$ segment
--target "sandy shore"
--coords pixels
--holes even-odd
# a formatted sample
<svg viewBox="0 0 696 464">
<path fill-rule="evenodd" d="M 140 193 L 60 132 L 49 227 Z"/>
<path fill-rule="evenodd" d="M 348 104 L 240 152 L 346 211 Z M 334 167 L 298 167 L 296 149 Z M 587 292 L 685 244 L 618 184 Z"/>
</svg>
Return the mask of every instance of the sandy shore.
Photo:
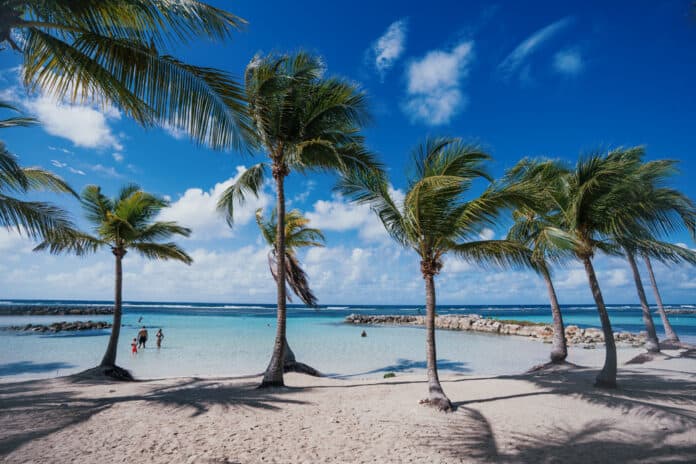
<svg viewBox="0 0 696 464">
<path fill-rule="evenodd" d="M 693 462 L 696 455 L 696 352 L 669 352 L 671 357 L 636 366 L 620 366 L 619 391 L 598 390 L 592 387 L 595 370 L 586 368 L 504 377 L 446 376 L 442 384 L 457 408 L 452 414 L 440 413 L 417 403 L 426 390 L 422 375 L 399 375 L 393 379 L 343 380 L 287 374 L 285 389 L 257 390 L 258 378 L 209 379 L 185 378 L 126 383 L 96 383 L 68 378 L 0 384 L 0 457 L 3 462 L 80 463 L 142 462 L 155 463 L 351 462 L 360 463 L 387 462 L 443 463 L 476 462 L 588 463 L 593 462 Z"/>
</svg>

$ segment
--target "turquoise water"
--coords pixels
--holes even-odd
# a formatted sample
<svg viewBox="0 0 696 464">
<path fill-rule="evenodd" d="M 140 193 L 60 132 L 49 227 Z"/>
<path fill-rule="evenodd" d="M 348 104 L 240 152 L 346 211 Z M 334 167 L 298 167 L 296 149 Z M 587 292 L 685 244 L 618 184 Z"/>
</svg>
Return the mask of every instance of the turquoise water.
<svg viewBox="0 0 696 464">
<path fill-rule="evenodd" d="M 117 362 L 140 378 L 153 378 L 179 376 L 225 376 L 255 374 L 263 371 L 268 361 L 275 334 L 275 314 L 272 306 L 261 305 L 169 304 L 130 303 L 125 308 Z M 318 310 L 299 307 L 290 307 L 288 321 L 288 340 L 298 359 L 328 374 L 340 376 L 376 376 L 388 371 L 403 372 L 421 370 L 424 366 L 424 332 L 422 328 L 402 327 L 366 327 L 367 337 L 359 337 L 363 327 L 342 324 L 344 317 L 353 312 L 376 314 L 417 314 L 423 310 L 414 306 L 329 306 Z M 0 378 L 4 381 L 65 375 L 97 365 L 107 345 L 109 330 L 52 334 L 18 333 L 0 329 Z M 441 370 L 446 373 L 498 374 L 521 372 L 547 359 L 549 345 L 524 338 L 438 330 L 438 357 Z M 446 307 L 438 308 L 439 313 L 475 313 L 500 318 L 546 322 L 550 320 L 547 307 Z M 0 327 L 74 320 L 111 320 L 110 316 L 0 316 Z M 640 313 L 635 306 L 609 308 L 615 330 L 642 330 Z M 564 308 L 566 323 L 598 327 L 599 321 L 593 308 L 584 306 Z M 696 342 L 696 315 L 672 315 L 671 320 L 684 340 Z M 147 348 L 132 357 L 129 345 L 141 325 L 146 325 L 150 335 Z M 601 361 L 601 350 L 575 350 L 571 355 L 597 362 Z M 156 350 L 154 334 L 161 327 L 165 335 L 162 349 Z"/>
</svg>

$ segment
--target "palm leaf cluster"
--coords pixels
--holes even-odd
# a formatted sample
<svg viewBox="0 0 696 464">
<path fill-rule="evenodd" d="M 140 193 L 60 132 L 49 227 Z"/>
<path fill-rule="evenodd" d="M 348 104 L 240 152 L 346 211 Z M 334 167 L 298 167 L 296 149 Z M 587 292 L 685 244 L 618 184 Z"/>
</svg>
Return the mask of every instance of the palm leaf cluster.
<svg viewBox="0 0 696 464">
<path fill-rule="evenodd" d="M 8 227 L 16 229 L 18 233 L 26 235 L 33 239 L 38 239 L 51 235 L 60 235 L 71 229 L 73 225 L 66 213 L 58 207 L 46 202 L 20 200 L 14 196 L 37 191 L 47 191 L 77 195 L 64 180 L 52 173 L 37 167 L 21 167 L 16 156 L 9 152 L 4 142 L 0 141 L 0 227 Z M 0 128 L 23 127 L 35 124 L 35 120 L 22 116 L 16 116 L 0 120 Z M 5 102 L 0 101 L 0 109 L 18 111 L 15 107 Z"/>
<path fill-rule="evenodd" d="M 243 93 L 238 83 L 227 73 L 219 70 L 187 64 L 170 55 L 170 51 L 199 37 L 222 41 L 245 24 L 244 20 L 223 10 L 195 0 L 49 0 L 19 0 L 3 2 L 0 6 L 0 41 L 7 43 L 23 57 L 22 78 L 29 91 L 43 91 L 58 99 L 73 102 L 98 102 L 103 105 L 114 104 L 143 126 L 162 125 L 184 130 L 195 140 L 215 148 L 239 148 L 246 129 Z"/>
<path fill-rule="evenodd" d="M 324 247 L 325 238 L 319 229 L 307 227 L 310 221 L 297 209 L 291 211 L 286 215 L 285 226 L 286 253 L 286 282 L 294 294 L 309 307 L 317 307 L 317 299 L 310 287 L 308 278 L 298 259 L 296 251 L 301 248 L 308 247 Z M 263 237 L 272 248 L 268 256 L 269 268 L 274 280 L 278 279 L 277 268 L 278 264 L 276 247 L 277 229 L 277 212 L 273 210 L 269 219 L 264 219 L 262 209 L 257 209 L 256 214 L 256 220 Z M 289 302 L 293 302 L 289 291 L 287 297 Z"/>
</svg>

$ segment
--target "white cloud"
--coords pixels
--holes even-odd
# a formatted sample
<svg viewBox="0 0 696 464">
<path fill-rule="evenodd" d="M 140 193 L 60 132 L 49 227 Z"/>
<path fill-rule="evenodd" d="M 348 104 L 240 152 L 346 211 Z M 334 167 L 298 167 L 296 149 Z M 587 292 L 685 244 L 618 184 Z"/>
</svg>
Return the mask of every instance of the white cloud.
<svg viewBox="0 0 696 464">
<path fill-rule="evenodd" d="M 556 71 L 562 74 L 571 75 L 577 75 L 582 71 L 584 64 L 582 57 L 579 51 L 573 49 L 561 50 L 554 55 L 553 66 Z"/>
<path fill-rule="evenodd" d="M 209 190 L 205 191 L 199 188 L 188 188 L 181 197 L 162 212 L 159 219 L 179 222 L 183 226 L 189 227 L 193 230 L 192 239 L 204 240 L 222 237 L 228 237 L 232 236 L 232 231 L 226 223 L 222 214 L 217 211 L 217 202 L 224 191 L 237 180 L 246 169 L 244 166 L 238 166 L 236 176 L 219 183 Z M 235 227 L 249 223 L 254 217 L 257 208 L 263 208 L 271 203 L 272 195 L 264 188 L 257 199 L 252 195 L 247 196 L 244 206 L 235 205 L 234 214 Z"/>
<path fill-rule="evenodd" d="M 67 163 L 60 162 L 59 160 L 51 160 L 51 164 L 56 167 L 58 168 L 62 168 L 67 167 Z"/>
<path fill-rule="evenodd" d="M 482 240 L 493 240 L 495 236 L 495 232 L 492 229 L 488 228 L 483 228 L 479 234 L 479 238 Z"/>
<path fill-rule="evenodd" d="M 574 20 L 570 17 L 566 17 L 550 24 L 538 30 L 522 42 L 499 64 L 498 69 L 504 78 L 509 78 L 520 69 L 530 55 L 543 44 L 569 25 Z"/>
<path fill-rule="evenodd" d="M 70 166 L 66 163 L 58 160 L 52 159 L 51 163 L 54 167 L 64 169 L 66 167 L 68 171 L 74 174 L 82 175 L 86 175 L 83 171 L 74 168 Z"/>
<path fill-rule="evenodd" d="M 48 146 L 48 149 L 52 151 L 60 151 L 67 154 L 73 154 L 73 152 L 67 149 L 58 147 L 50 146 Z"/>
<path fill-rule="evenodd" d="M 107 107 L 103 112 L 90 106 L 71 105 L 58 102 L 47 96 L 41 96 L 36 98 L 24 100 L 24 104 L 32 113 L 36 114 L 41 122 L 41 126 L 47 132 L 52 135 L 65 138 L 69 140 L 78 147 L 91 148 L 113 148 L 117 150 L 123 150 L 122 145 L 112 131 L 109 122 L 120 118 L 120 113 L 112 107 Z"/>
<path fill-rule="evenodd" d="M 72 173 L 83 176 L 87 174 L 83 171 L 78 169 L 76 169 L 72 167 L 68 167 L 68 170 Z"/>
<path fill-rule="evenodd" d="M 112 152 L 112 156 L 115 161 L 120 163 L 121 162 L 124 160 L 124 156 L 123 154 L 118 152 L 114 152 L 113 154 Z"/>
<path fill-rule="evenodd" d="M 439 125 L 448 123 L 453 116 L 465 108 L 468 100 L 461 90 L 462 80 L 467 77 L 470 64 L 473 59 L 473 41 L 468 41 L 459 44 L 450 51 L 434 50 L 427 53 L 422 59 L 414 61 L 409 65 L 407 72 L 407 100 L 402 108 L 413 121 L 420 121 L 430 125 Z"/>
<path fill-rule="evenodd" d="M 331 200 L 320 200 L 314 203 L 313 210 L 306 213 L 306 217 L 311 221 L 311 226 L 324 230 L 345 232 L 353 230 L 357 231 L 360 238 L 367 242 L 384 242 L 390 239 L 377 215 L 372 211 L 368 205 L 359 205 L 351 202 L 338 195 L 334 195 Z M 389 193 L 398 205 L 402 203 L 404 196 L 403 192 L 390 186 Z"/>
<path fill-rule="evenodd" d="M 375 66 L 382 80 L 389 69 L 391 69 L 395 63 L 404 52 L 407 29 L 407 19 L 401 19 L 391 24 L 386 31 L 372 46 L 372 53 L 374 54 Z"/>
<path fill-rule="evenodd" d="M 16 229 L 7 227 L 0 227 L 0 251 L 12 253 L 24 253 L 31 252 L 33 246 L 31 240 L 19 234 Z"/>
<path fill-rule="evenodd" d="M 123 177 L 116 169 L 112 167 L 108 167 L 101 164 L 96 164 L 92 166 L 91 165 L 90 169 L 95 172 L 99 173 L 107 177 L 115 178 L 119 178 Z"/>
</svg>

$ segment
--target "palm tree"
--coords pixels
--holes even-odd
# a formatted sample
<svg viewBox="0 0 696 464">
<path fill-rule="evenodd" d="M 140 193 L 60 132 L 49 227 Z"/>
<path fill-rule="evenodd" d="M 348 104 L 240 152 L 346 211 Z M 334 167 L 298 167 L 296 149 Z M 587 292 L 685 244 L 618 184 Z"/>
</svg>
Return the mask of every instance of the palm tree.
<svg viewBox="0 0 696 464">
<path fill-rule="evenodd" d="M 644 150 L 639 147 L 628 151 L 624 156 L 630 156 L 633 162 L 632 172 L 624 185 L 624 204 L 616 214 L 623 217 L 614 221 L 621 225 L 621 230 L 617 231 L 614 238 L 622 248 L 632 270 L 647 332 L 646 348 L 648 352 L 660 352 L 660 347 L 656 331 L 636 261 L 636 256 L 641 254 L 645 257 L 650 274 L 653 272 L 648 257 L 652 256 L 662 261 L 681 262 L 679 261 L 696 262 L 696 256 L 693 252 L 671 244 L 659 241 L 656 236 L 686 228 L 693 237 L 696 233 L 696 206 L 688 197 L 673 189 L 666 186 L 666 182 L 676 173 L 676 160 L 661 160 L 642 162 Z M 662 307 L 660 313 L 667 333 L 674 336 L 674 332 Z M 650 275 L 653 282 L 655 275 Z"/>
<path fill-rule="evenodd" d="M 293 293 L 309 307 L 317 307 L 317 299 L 309 286 L 308 278 L 297 257 L 296 250 L 305 247 L 324 247 L 325 238 L 319 229 L 307 227 L 310 222 L 299 210 L 295 209 L 287 213 L 285 230 L 286 250 L 285 262 L 286 266 L 286 281 Z M 263 212 L 260 207 L 256 212 L 256 221 L 265 240 L 272 248 L 268 256 L 269 269 L 276 283 L 278 278 L 277 266 L 278 262 L 276 253 L 277 233 L 277 215 L 274 209 L 269 219 L 265 220 L 263 216 Z M 317 370 L 303 363 L 297 362 L 295 356 L 286 339 L 284 351 L 284 372 L 300 372 L 316 376 L 321 375 Z M 288 302 L 292 302 L 290 293 L 286 290 Z"/>
<path fill-rule="evenodd" d="M 666 313 L 654 273 L 651 261 L 649 255 L 643 252 L 643 257 L 646 268 L 648 272 L 656 303 L 658 307 L 658 314 L 660 315 L 665 333 L 665 339 L 669 342 L 678 343 L 680 340 L 676 332 L 672 326 Z"/>
<path fill-rule="evenodd" d="M 364 94 L 352 83 L 336 78 L 325 78 L 322 62 L 319 58 L 302 52 L 293 55 L 254 57 L 245 70 L 245 87 L 253 135 L 269 159 L 252 167 L 243 173 L 236 182 L 225 191 L 219 200 L 218 206 L 226 215 L 228 223 L 232 226 L 235 203 L 241 203 L 249 193 L 257 196 L 269 168 L 276 186 L 277 234 L 276 248 L 277 264 L 277 331 L 272 356 L 262 381 L 261 387 L 284 386 L 283 375 L 284 345 L 286 330 L 286 286 L 285 199 L 284 180 L 293 169 L 302 173 L 310 171 L 336 171 L 344 173 L 357 169 L 377 168 L 375 158 L 365 150 L 359 130 L 368 119 Z"/>
<path fill-rule="evenodd" d="M 625 150 L 619 150 L 605 155 L 597 154 L 581 157 L 573 169 L 558 168 L 558 175 L 562 180 L 557 185 L 561 188 L 547 190 L 551 200 L 557 205 L 557 226 L 571 236 L 575 256 L 583 263 L 588 279 L 589 286 L 596 304 L 602 327 L 605 343 L 605 361 L 602 369 L 596 378 L 595 386 L 616 388 L 616 346 L 610 320 L 599 284 L 593 266 L 592 259 L 597 251 L 618 255 L 619 250 L 612 238 L 625 232 L 621 221 L 625 216 L 618 214 L 624 206 L 624 196 L 628 177 L 635 163 Z"/>
<path fill-rule="evenodd" d="M 153 221 L 164 207 L 168 206 L 168 202 L 144 191 L 137 185 L 131 184 L 123 187 L 116 198 L 109 198 L 102 193 L 100 187 L 93 185 L 87 186 L 81 196 L 81 203 L 87 219 L 94 229 L 94 235 L 85 232 L 75 231 L 70 234 L 51 237 L 39 244 L 34 250 L 49 250 L 52 254 L 71 253 L 82 256 L 106 247 L 110 249 L 115 258 L 115 293 L 113 325 L 108 345 L 97 372 L 107 376 L 123 379 L 132 379 L 129 373 L 116 365 L 117 349 L 121 325 L 122 309 L 122 260 L 129 250 L 133 250 L 148 259 L 161 260 L 174 260 L 192 264 L 192 258 L 174 242 L 162 242 L 176 235 L 185 237 L 190 235 L 190 229 L 182 227 L 173 222 Z"/>
<path fill-rule="evenodd" d="M 381 220 L 390 236 L 403 246 L 413 249 L 420 258 L 420 271 L 425 283 L 426 313 L 426 357 L 429 398 L 423 402 L 442 410 L 450 410 L 452 406 L 440 383 L 437 367 L 435 332 L 436 296 L 435 277 L 442 270 L 444 257 L 448 252 L 469 261 L 505 265 L 531 265 L 530 251 L 521 244 L 506 240 L 480 240 L 479 235 L 483 227 L 494 225 L 501 209 L 520 204 L 525 198 L 526 186 L 519 184 L 492 184 L 478 197 L 467 201 L 464 197 L 476 180 L 491 180 L 484 167 L 490 157 L 476 148 L 453 138 L 428 138 L 415 149 L 406 194 L 402 204 L 390 194 L 387 182 L 383 176 L 368 172 L 357 172 L 341 180 L 338 189 L 344 195 L 361 204 L 369 204 Z"/>
<path fill-rule="evenodd" d="M 39 168 L 23 168 L 19 165 L 16 157 L 8 151 L 4 143 L 0 140 L 0 227 L 8 227 L 15 228 L 18 233 L 26 235 L 33 239 L 40 239 L 49 235 L 59 235 L 72 229 L 73 225 L 64 211 L 57 207 L 45 202 L 29 201 L 22 201 L 10 195 L 17 193 L 24 194 L 33 191 L 47 190 L 59 193 L 67 193 L 77 196 L 70 186 L 59 177 L 52 173 Z M 37 123 L 34 119 L 20 116 L 0 120 L 0 128 L 23 127 Z M 17 110 L 9 104 L 0 100 L 0 109 Z"/>
<path fill-rule="evenodd" d="M 531 250 L 534 268 L 544 279 L 548 292 L 551 309 L 554 332 L 550 357 L 552 364 L 563 363 L 567 357 L 568 351 L 562 314 L 551 276 L 549 261 L 558 262 L 572 256 L 569 252 L 573 245 L 572 240 L 554 224 L 558 213 L 551 199 L 550 192 L 560 187 L 562 167 L 552 161 L 521 160 L 508 174 L 508 182 L 527 182 L 537 199 L 531 207 L 521 208 L 513 212 L 514 223 L 508 233 L 507 239 L 522 243 Z"/>
<path fill-rule="evenodd" d="M 169 55 L 168 51 L 199 37 L 224 40 L 246 22 L 230 13 L 196 0 L 155 1 L 145 0 L 54 0 L 11 0 L 0 3 L 0 44 L 7 44 L 23 57 L 22 76 L 25 86 L 31 91 L 40 90 L 71 102 L 93 102 L 114 104 L 143 126 L 164 125 L 184 130 L 200 143 L 223 149 L 240 146 L 245 125 L 243 98 L 239 86 L 229 74 L 218 70 L 186 64 Z"/>
</svg>

